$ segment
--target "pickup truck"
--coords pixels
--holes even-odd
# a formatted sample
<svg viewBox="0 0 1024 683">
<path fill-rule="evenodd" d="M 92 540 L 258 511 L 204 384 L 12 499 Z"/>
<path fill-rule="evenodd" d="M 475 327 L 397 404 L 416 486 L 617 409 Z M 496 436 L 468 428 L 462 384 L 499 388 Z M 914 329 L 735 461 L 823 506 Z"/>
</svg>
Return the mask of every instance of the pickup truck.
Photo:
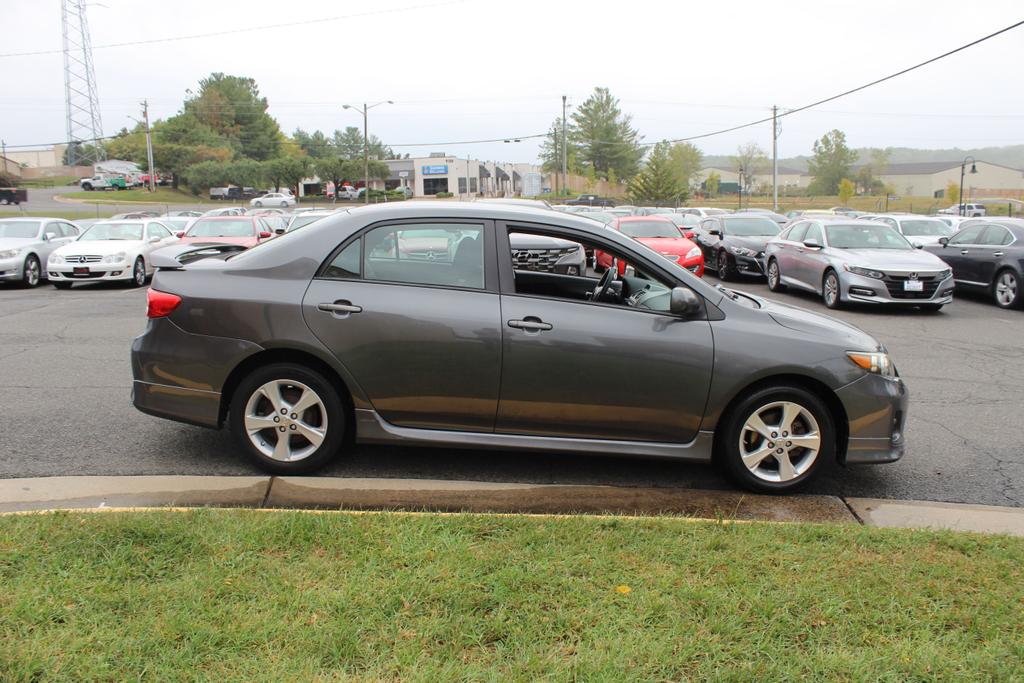
<svg viewBox="0 0 1024 683">
<path fill-rule="evenodd" d="M 80 187 L 84 190 L 88 191 L 99 190 L 122 190 L 126 189 L 127 185 L 124 177 L 117 175 L 99 173 L 90 178 L 84 178 L 80 180 Z"/>
<path fill-rule="evenodd" d="M 597 195 L 589 194 L 580 194 L 577 198 L 565 201 L 565 205 L 576 206 L 580 205 L 593 206 L 598 206 L 611 207 L 615 206 L 615 202 L 611 199 L 598 197 Z"/>
<path fill-rule="evenodd" d="M 23 202 L 27 202 L 27 190 L 10 187 L 0 187 L 0 201 L 4 204 L 12 204 L 17 205 Z"/>
</svg>

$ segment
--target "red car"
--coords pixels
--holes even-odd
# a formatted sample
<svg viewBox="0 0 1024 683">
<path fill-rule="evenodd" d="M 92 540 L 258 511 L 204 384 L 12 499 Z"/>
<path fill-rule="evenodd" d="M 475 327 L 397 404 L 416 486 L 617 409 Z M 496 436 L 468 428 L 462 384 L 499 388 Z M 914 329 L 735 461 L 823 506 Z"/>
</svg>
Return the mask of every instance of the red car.
<svg viewBox="0 0 1024 683">
<path fill-rule="evenodd" d="M 220 243 L 239 244 L 248 248 L 266 240 L 274 237 L 273 230 L 261 216 L 211 216 L 197 218 L 182 236 L 182 243 Z"/>
<path fill-rule="evenodd" d="M 700 277 L 704 275 L 704 259 L 700 248 L 692 241 L 683 236 L 673 222 L 662 216 L 630 216 L 620 217 L 611 223 L 611 227 L 638 241 Z M 596 249 L 595 253 L 596 269 L 602 271 L 612 266 L 612 255 Z M 625 263 L 619 262 L 619 271 L 622 275 L 625 270 Z"/>
</svg>

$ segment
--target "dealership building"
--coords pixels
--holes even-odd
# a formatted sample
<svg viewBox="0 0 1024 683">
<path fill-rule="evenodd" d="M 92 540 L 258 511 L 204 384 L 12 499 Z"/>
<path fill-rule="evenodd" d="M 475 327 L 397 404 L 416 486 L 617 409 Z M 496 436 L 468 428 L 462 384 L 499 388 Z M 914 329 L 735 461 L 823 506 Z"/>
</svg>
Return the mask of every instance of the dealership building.
<svg viewBox="0 0 1024 683">
<path fill-rule="evenodd" d="M 411 187 L 415 196 L 432 196 L 442 192 L 457 195 L 511 196 L 522 195 L 525 191 L 540 192 L 528 186 L 527 180 L 536 180 L 536 176 L 527 179 L 528 174 L 542 175 L 540 167 L 535 164 L 482 161 L 477 159 L 440 154 L 432 154 L 426 157 L 390 160 L 383 161 L 390 169 L 390 175 L 383 185 L 387 189 L 402 187 Z M 370 186 L 381 187 L 380 181 L 373 181 Z"/>
</svg>

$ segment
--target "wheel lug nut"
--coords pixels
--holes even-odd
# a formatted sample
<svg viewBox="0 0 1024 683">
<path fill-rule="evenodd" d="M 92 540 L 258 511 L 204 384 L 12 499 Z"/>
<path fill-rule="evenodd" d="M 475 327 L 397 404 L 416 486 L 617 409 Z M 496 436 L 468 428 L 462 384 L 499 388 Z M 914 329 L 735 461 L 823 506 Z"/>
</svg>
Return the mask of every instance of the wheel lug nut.
<svg viewBox="0 0 1024 683">
<path fill-rule="evenodd" d="M 280 412 L 281 412 L 282 415 L 286 415 L 288 411 L 284 408 L 282 408 Z"/>
<path fill-rule="evenodd" d="M 295 419 L 298 417 L 296 413 L 292 413 L 290 417 L 294 420 Z"/>
<path fill-rule="evenodd" d="M 792 447 L 792 443 L 788 441 L 786 443 L 786 447 Z"/>
<path fill-rule="evenodd" d="M 273 420 L 275 423 L 280 422 L 280 417 L 276 416 L 273 419 Z"/>
<path fill-rule="evenodd" d="M 291 424 L 290 427 L 291 430 L 296 430 L 296 428 L 297 428 L 295 424 Z"/>
<path fill-rule="evenodd" d="M 777 438 L 778 435 L 777 432 L 772 432 L 771 436 L 773 437 L 771 438 Z"/>
<path fill-rule="evenodd" d="M 781 448 L 777 450 L 778 455 L 783 453 L 783 448 L 782 450 Z"/>
<path fill-rule="evenodd" d="M 287 431 L 286 430 L 284 426 L 280 426 L 282 427 L 279 427 L 279 431 L 283 433 L 283 432 Z"/>
<path fill-rule="evenodd" d="M 788 436 L 788 432 L 783 431 L 782 434 L 783 437 L 787 437 Z"/>
</svg>

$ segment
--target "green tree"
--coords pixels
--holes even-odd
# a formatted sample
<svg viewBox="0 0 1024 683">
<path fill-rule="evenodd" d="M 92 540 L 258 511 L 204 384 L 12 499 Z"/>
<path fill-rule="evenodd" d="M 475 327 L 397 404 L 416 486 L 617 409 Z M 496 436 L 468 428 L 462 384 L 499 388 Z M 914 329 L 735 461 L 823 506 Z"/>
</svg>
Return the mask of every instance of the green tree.
<svg viewBox="0 0 1024 683">
<path fill-rule="evenodd" d="M 296 129 L 292 136 L 292 140 L 311 158 L 321 158 L 331 156 L 335 154 L 333 141 L 325 136 L 321 131 L 317 130 L 310 134 L 301 129 Z"/>
<path fill-rule="evenodd" d="M 720 174 L 716 171 L 711 171 L 704 182 L 704 190 L 709 197 L 712 197 L 718 194 L 721 180 Z"/>
<path fill-rule="evenodd" d="M 693 179 L 700 171 L 703 159 L 703 152 L 691 143 L 686 142 L 673 144 L 669 152 L 669 156 L 672 169 L 681 185 L 686 188 L 691 187 Z"/>
<path fill-rule="evenodd" d="M 227 162 L 208 160 L 186 166 L 183 172 L 190 191 L 197 196 L 213 187 L 226 185 L 231 182 L 230 170 Z"/>
<path fill-rule="evenodd" d="M 571 139 L 579 149 L 578 157 L 583 166 L 592 165 L 597 177 L 607 179 L 610 170 L 614 170 L 617 178 L 630 179 L 637 173 L 644 153 L 637 130 L 631 127 L 631 117 L 622 113 L 617 99 L 612 96 L 607 88 L 598 87 L 590 97 L 580 105 L 572 115 Z"/>
<path fill-rule="evenodd" d="M 628 195 L 633 202 L 640 203 L 664 203 L 685 201 L 688 197 L 687 189 L 680 182 L 672 166 L 670 155 L 671 146 L 666 140 L 655 145 L 641 171 L 632 178 L 629 184 Z"/>
<path fill-rule="evenodd" d="M 949 199 L 952 204 L 959 205 L 960 201 L 960 188 L 957 182 L 953 181 L 948 181 L 945 192 L 946 198 Z"/>
<path fill-rule="evenodd" d="M 277 123 L 267 112 L 268 106 L 266 98 L 260 96 L 259 89 L 254 79 L 215 72 L 207 78 L 200 80 L 198 93 L 184 102 L 183 113 L 193 117 L 218 136 L 226 140 L 236 153 L 249 159 L 266 160 L 279 156 L 283 136 Z"/>
<path fill-rule="evenodd" d="M 810 194 L 825 195 L 837 195 L 840 181 L 850 176 L 851 169 L 857 158 L 857 153 L 847 147 L 845 134 L 834 128 L 813 144 L 813 156 L 808 162 L 808 167 L 810 174 L 815 177 L 809 188 Z"/>
<path fill-rule="evenodd" d="M 732 160 L 738 171 L 742 170 L 740 181 L 743 189 L 748 192 L 752 191 L 756 176 L 765 170 L 768 160 L 766 154 L 757 143 L 752 141 L 737 147 L 737 153 Z"/>
<path fill-rule="evenodd" d="M 282 186 L 289 188 L 298 196 L 298 184 L 310 174 L 311 166 L 309 158 L 302 156 L 292 156 L 272 159 L 262 162 L 263 176 L 271 182 L 276 190 L 280 190 Z"/>
<path fill-rule="evenodd" d="M 539 155 L 542 163 L 543 170 L 548 173 L 560 173 L 562 169 L 562 120 L 559 116 L 552 124 L 548 132 L 541 142 Z M 574 140 L 570 139 L 567 126 L 566 152 L 567 170 L 571 173 L 576 173 L 580 170 L 577 166 L 580 149 Z"/>
<path fill-rule="evenodd" d="M 343 131 L 335 130 L 333 134 L 334 153 L 344 159 L 362 159 L 364 147 L 364 138 L 362 129 L 354 126 L 348 126 Z M 394 158 L 394 151 L 373 134 L 368 137 L 368 155 L 369 159 L 381 160 Z"/>
<path fill-rule="evenodd" d="M 853 181 L 848 178 L 843 178 L 838 185 L 838 195 L 840 204 L 845 206 L 855 193 L 856 187 Z"/>
</svg>

